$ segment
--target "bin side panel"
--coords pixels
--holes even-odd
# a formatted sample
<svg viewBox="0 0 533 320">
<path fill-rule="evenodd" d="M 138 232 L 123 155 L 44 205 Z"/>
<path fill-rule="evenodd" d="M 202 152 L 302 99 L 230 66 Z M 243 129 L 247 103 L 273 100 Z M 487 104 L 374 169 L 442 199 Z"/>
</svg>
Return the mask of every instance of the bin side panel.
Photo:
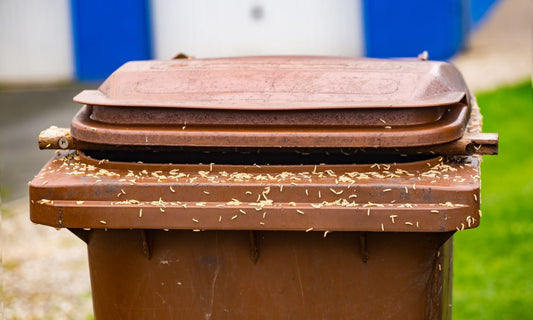
<svg viewBox="0 0 533 320">
<path fill-rule="evenodd" d="M 93 230 L 88 244 L 95 319 L 170 319 L 178 316 L 185 319 L 347 319 L 356 316 L 372 319 L 427 319 L 428 304 L 427 297 L 433 290 L 435 278 L 440 287 L 443 271 L 436 270 L 438 250 L 452 233 L 367 233 L 365 245 L 361 246 L 360 237 L 365 234 L 354 232 L 333 232 L 324 238 L 321 232 L 257 232 L 255 245 L 258 253 L 256 264 L 251 257 L 249 231 L 211 231 L 201 232 L 179 231 L 154 231 L 152 256 L 150 260 L 143 254 L 140 230 Z M 432 319 L 439 319 L 441 312 L 441 305 L 430 304 Z M 369 257 L 364 263 L 363 252 Z"/>
<path fill-rule="evenodd" d="M 442 279 L 442 287 L 441 304 L 442 320 L 452 320 L 452 313 L 453 271 L 453 238 L 451 238 L 446 242 L 444 243 L 440 250 L 442 257 L 442 268 L 443 272 Z"/>
</svg>

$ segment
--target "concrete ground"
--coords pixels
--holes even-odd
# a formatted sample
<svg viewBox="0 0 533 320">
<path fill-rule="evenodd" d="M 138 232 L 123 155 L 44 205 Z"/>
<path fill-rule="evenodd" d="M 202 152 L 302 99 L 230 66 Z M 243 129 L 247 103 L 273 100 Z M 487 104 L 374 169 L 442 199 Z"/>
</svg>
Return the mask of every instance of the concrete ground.
<svg viewBox="0 0 533 320">
<path fill-rule="evenodd" d="M 80 91 L 94 86 L 74 85 L 61 88 L 30 90 L 0 90 L 0 184 L 3 188 L 2 223 L 3 279 L 3 319 L 85 319 L 91 312 L 90 286 L 85 244 L 66 230 L 57 231 L 51 228 L 31 224 L 28 217 L 27 183 L 40 169 L 51 156 L 53 152 L 39 151 L 37 147 L 37 136 L 41 130 L 51 125 L 68 126 L 79 106 L 72 102 L 72 97 Z M 531 76 L 531 34 L 530 25 L 531 9 L 529 0 L 507 0 L 500 3 L 480 28 L 473 33 L 467 50 L 453 59 L 463 74 L 471 90 L 478 92 L 523 80 Z"/>
<path fill-rule="evenodd" d="M 57 89 L 23 90 L 0 92 L 0 151 L 1 155 L 0 170 L 0 185 L 4 188 L 2 194 L 2 224 L 1 237 L 3 260 L 3 317 L 0 313 L 0 319 L 84 319 L 92 313 L 87 256 L 85 245 L 67 230 L 56 231 L 55 229 L 31 223 L 29 219 L 27 183 L 53 155 L 53 151 L 38 151 L 37 138 L 40 131 L 50 125 L 67 126 L 79 107 L 76 103 L 72 102 L 72 97 L 82 89 L 78 86 Z"/>
</svg>

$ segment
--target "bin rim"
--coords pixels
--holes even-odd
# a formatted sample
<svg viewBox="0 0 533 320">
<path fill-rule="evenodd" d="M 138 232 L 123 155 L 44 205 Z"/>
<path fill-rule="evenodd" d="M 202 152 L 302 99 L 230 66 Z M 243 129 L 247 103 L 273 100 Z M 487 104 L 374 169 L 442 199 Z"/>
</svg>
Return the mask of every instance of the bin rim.
<svg viewBox="0 0 533 320">
<path fill-rule="evenodd" d="M 99 161 L 81 156 L 67 155 L 67 159 L 58 157 L 50 161 L 30 184 L 30 217 L 33 222 L 61 228 L 229 230 L 356 231 L 381 232 L 446 232 L 477 227 L 480 219 L 478 161 L 475 157 L 467 157 L 472 164 L 450 162 L 441 157 L 424 161 L 393 164 L 353 165 L 333 165 L 257 166 L 201 164 L 193 165 L 147 164 Z"/>
</svg>

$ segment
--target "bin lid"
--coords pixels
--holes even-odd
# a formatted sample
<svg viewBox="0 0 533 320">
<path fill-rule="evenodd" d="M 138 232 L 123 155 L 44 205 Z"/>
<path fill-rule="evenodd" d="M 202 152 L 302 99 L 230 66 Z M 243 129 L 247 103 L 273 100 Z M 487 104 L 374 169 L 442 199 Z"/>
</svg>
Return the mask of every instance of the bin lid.
<svg viewBox="0 0 533 320">
<path fill-rule="evenodd" d="M 411 60 L 389 60 L 350 58 L 278 56 L 274 57 L 250 57 L 207 59 L 181 59 L 166 61 L 135 61 L 126 63 L 117 70 L 96 90 L 84 90 L 73 99 L 77 102 L 89 105 L 162 107 L 181 108 L 255 110 L 278 110 L 348 108 L 391 108 L 436 106 L 457 103 L 466 96 L 466 86 L 458 70 L 450 64 L 443 62 Z"/>
<path fill-rule="evenodd" d="M 462 136 L 469 118 L 468 90 L 460 73 L 454 66 L 444 62 L 409 60 L 390 60 L 330 57 L 277 56 L 273 57 L 249 57 L 210 59 L 183 59 L 167 61 L 136 61 L 127 63 L 114 72 L 97 90 L 84 90 L 73 99 L 87 105 L 72 121 L 72 134 L 77 139 L 92 143 L 153 146 L 260 147 L 398 147 L 439 144 L 455 140 Z"/>
</svg>

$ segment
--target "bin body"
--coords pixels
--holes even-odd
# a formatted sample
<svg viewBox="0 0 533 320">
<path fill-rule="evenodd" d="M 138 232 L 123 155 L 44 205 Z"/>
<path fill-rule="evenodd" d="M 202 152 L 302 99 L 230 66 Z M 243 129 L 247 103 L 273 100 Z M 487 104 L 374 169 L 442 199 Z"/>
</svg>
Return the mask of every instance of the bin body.
<svg viewBox="0 0 533 320">
<path fill-rule="evenodd" d="M 480 114 L 457 70 L 452 65 L 423 61 L 392 61 L 315 57 L 250 57 L 246 58 L 139 62 L 125 64 L 96 91 L 84 91 L 74 99 L 85 105 L 72 121 L 71 132 L 62 135 L 57 143 L 62 149 L 76 144 L 78 150 L 59 151 L 30 183 L 30 213 L 32 222 L 70 230 L 87 243 L 95 317 L 102 319 L 451 319 L 452 233 L 479 226 L 480 157 L 471 154 L 485 149 L 481 138 L 464 139 L 465 133 L 480 133 Z M 45 147 L 55 143 L 58 137 L 47 137 Z"/>
<path fill-rule="evenodd" d="M 153 252 L 150 260 L 142 254 L 141 233 L 137 230 L 93 230 L 89 238 L 88 247 L 93 293 L 95 319 L 169 319 L 177 317 L 183 319 L 434 319 L 449 318 L 451 286 L 451 246 L 450 233 L 366 233 L 368 259 L 364 262 L 359 232 L 332 232 L 325 239 L 321 233 L 262 231 L 257 233 L 259 254 L 256 264 L 251 259 L 248 231 L 214 231 L 196 232 L 174 230 L 153 232 Z"/>
<path fill-rule="evenodd" d="M 414 319 L 446 319 L 450 317 L 451 276 L 451 236 L 456 231 L 479 225 L 479 181 L 475 176 L 478 163 L 442 162 L 438 158 L 401 164 L 249 166 L 243 165 L 181 165 L 113 162 L 92 159 L 83 154 L 67 153 L 50 161 L 31 185 L 32 219 L 36 223 L 68 228 L 87 243 L 95 314 L 96 319 L 184 318 L 243 319 L 353 318 Z"/>
</svg>

